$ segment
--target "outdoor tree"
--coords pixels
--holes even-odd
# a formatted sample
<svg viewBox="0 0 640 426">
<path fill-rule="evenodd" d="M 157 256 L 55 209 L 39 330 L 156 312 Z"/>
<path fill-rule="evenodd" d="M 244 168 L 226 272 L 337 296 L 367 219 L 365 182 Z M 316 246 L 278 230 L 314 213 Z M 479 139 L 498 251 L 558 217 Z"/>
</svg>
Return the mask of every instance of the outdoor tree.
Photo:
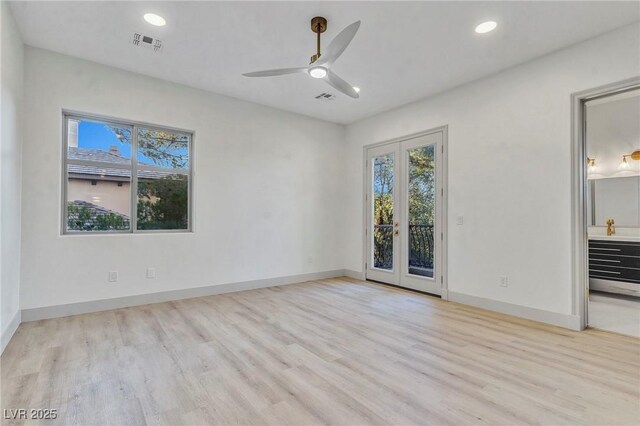
<svg viewBox="0 0 640 426">
<path fill-rule="evenodd" d="M 431 267 L 433 258 L 433 230 L 435 206 L 435 200 L 434 147 L 432 145 L 410 150 L 408 154 L 409 159 L 407 192 L 408 196 L 408 221 L 410 256 L 410 266 Z M 391 268 L 393 260 L 394 187 L 394 157 L 391 153 L 374 159 L 373 168 L 373 220 L 374 266 L 382 268 Z"/>
<path fill-rule="evenodd" d="M 431 145 L 409 150 L 408 189 L 409 249 L 409 266 L 416 268 L 433 268 L 434 230 L 435 199 L 434 146 Z"/>
<path fill-rule="evenodd" d="M 434 145 L 430 145 L 409 151 L 409 175 L 408 196 L 409 218 L 410 224 L 421 225 L 432 225 L 434 221 L 435 181 L 434 170 Z"/>
<path fill-rule="evenodd" d="M 143 164 L 147 164 L 162 168 L 181 169 L 188 169 L 188 149 L 189 137 L 185 135 L 173 132 L 163 131 L 146 128 L 138 128 L 137 131 L 138 161 Z M 122 144 L 131 144 L 131 129 L 123 127 L 108 126 Z"/>
<path fill-rule="evenodd" d="M 139 180 L 138 185 L 137 224 L 138 229 L 186 229 L 188 224 L 188 180 L 186 175 L 172 175 L 159 179 L 151 179 Z"/>
<path fill-rule="evenodd" d="M 71 231 L 104 231 L 125 230 L 129 229 L 129 220 L 125 216 L 111 212 L 96 211 L 96 209 L 89 206 L 81 205 L 73 203 L 69 203 L 67 207 L 68 211 L 67 218 L 67 229 Z"/>
<path fill-rule="evenodd" d="M 374 227 L 373 232 L 374 254 L 374 266 L 380 268 L 391 268 L 393 260 L 393 219 L 394 207 L 393 202 L 394 180 L 394 158 L 392 154 L 375 158 L 373 165 L 373 190 L 374 194 L 373 199 L 373 217 Z"/>
<path fill-rule="evenodd" d="M 189 169 L 188 145 L 189 141 L 189 136 L 174 132 L 163 131 L 147 128 L 137 128 L 137 156 L 138 163 L 144 166 L 150 166 L 177 172 L 160 178 L 139 178 L 138 185 L 137 224 L 138 229 L 186 229 L 188 224 L 188 176 L 178 172 Z M 122 143 L 131 143 L 131 129 L 119 127 L 110 126 L 111 130 Z"/>
<path fill-rule="evenodd" d="M 374 223 L 378 225 L 391 225 L 393 220 L 393 199 L 394 177 L 393 162 L 394 160 L 392 155 L 388 155 L 383 157 L 379 157 L 374 160 L 374 172 L 373 174 L 374 180 L 373 184 L 374 188 Z"/>
</svg>

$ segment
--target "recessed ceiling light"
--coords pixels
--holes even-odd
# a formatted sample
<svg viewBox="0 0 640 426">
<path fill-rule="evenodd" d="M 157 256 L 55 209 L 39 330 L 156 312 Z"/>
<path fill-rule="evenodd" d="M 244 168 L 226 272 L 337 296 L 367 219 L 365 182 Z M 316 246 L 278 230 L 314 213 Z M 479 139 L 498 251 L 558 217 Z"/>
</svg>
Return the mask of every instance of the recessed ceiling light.
<svg viewBox="0 0 640 426">
<path fill-rule="evenodd" d="M 360 91 L 360 88 L 355 86 L 353 86 L 354 91 L 357 93 L 361 92 Z"/>
<path fill-rule="evenodd" d="M 327 74 L 327 69 L 324 67 L 320 66 L 316 66 L 311 68 L 310 68 L 308 72 L 312 78 L 324 78 Z"/>
<path fill-rule="evenodd" d="M 497 22 L 493 21 L 486 21 L 476 26 L 475 31 L 477 33 L 482 34 L 490 32 L 494 30 L 497 26 Z"/>
<path fill-rule="evenodd" d="M 165 26 L 166 24 L 166 20 L 162 17 L 156 14 L 152 13 L 147 13 L 143 16 L 145 21 L 152 25 L 157 26 Z"/>
</svg>

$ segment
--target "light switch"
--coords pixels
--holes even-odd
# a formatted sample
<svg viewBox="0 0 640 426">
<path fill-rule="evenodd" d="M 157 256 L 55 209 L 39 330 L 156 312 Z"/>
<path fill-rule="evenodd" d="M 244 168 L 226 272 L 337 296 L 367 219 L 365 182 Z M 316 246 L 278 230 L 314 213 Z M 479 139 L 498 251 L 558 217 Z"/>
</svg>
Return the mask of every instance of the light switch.
<svg viewBox="0 0 640 426">
<path fill-rule="evenodd" d="M 463 225 L 463 220 L 464 222 L 463 216 L 457 216 L 456 224 L 459 225 Z"/>
</svg>

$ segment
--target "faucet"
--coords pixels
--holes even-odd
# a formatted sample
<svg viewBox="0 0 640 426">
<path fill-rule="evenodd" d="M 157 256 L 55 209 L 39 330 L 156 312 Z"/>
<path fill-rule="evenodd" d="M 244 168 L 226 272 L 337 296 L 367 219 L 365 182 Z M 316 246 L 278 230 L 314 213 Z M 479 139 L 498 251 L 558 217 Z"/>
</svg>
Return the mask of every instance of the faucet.
<svg viewBox="0 0 640 426">
<path fill-rule="evenodd" d="M 606 223 L 607 225 L 607 235 L 610 236 L 614 234 L 615 234 L 615 228 L 614 223 L 615 223 L 613 219 L 608 219 Z"/>
</svg>

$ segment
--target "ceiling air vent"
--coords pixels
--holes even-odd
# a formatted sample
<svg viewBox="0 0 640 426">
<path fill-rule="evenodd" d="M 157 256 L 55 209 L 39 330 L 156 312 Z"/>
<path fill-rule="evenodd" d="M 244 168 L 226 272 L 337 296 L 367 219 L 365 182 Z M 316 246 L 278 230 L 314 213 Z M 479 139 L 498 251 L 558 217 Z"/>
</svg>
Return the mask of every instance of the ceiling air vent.
<svg viewBox="0 0 640 426">
<path fill-rule="evenodd" d="M 332 94 L 324 92 L 316 96 L 315 95 L 315 99 L 323 101 L 331 101 L 335 100 L 336 96 Z"/>
<path fill-rule="evenodd" d="M 146 36 L 136 32 L 133 35 L 132 40 L 132 44 L 156 52 L 160 52 L 163 47 L 163 42 L 159 39 L 148 36 Z"/>
</svg>

